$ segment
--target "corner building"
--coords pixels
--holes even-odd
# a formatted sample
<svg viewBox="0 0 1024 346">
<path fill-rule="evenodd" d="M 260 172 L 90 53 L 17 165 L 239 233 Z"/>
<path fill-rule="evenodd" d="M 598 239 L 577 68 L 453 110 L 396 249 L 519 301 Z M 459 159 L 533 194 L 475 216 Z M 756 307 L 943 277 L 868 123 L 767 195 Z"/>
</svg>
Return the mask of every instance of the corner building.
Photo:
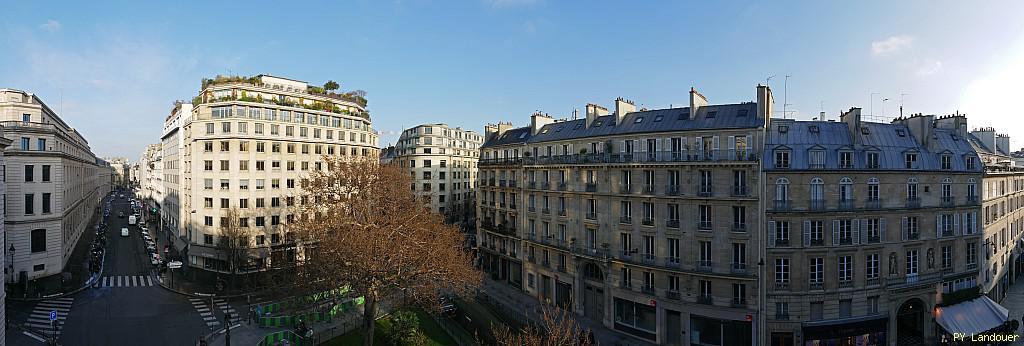
<svg viewBox="0 0 1024 346">
<path fill-rule="evenodd" d="M 766 212 L 766 296 L 764 309 L 771 345 L 864 344 L 911 345 L 936 343 L 940 330 L 932 315 L 943 294 L 976 287 L 982 234 L 980 227 L 978 185 L 982 177 L 982 165 L 967 138 L 966 121 L 963 116 L 942 117 L 918 115 L 897 119 L 888 124 L 862 121 L 860 108 L 853 108 L 835 121 L 801 121 L 774 119 L 767 131 L 764 166 Z"/>
<path fill-rule="evenodd" d="M 353 93 L 340 94 L 324 91 L 305 82 L 266 75 L 252 77 L 221 77 L 203 80 L 203 89 L 193 101 L 192 117 L 183 118 L 181 130 L 181 220 L 177 224 L 186 225 L 188 265 L 208 273 L 247 274 L 271 268 L 287 268 L 301 258 L 301 250 L 287 231 L 287 224 L 296 217 L 287 211 L 298 202 L 292 196 L 298 193 L 299 182 L 312 171 L 328 169 L 322 159 L 323 155 L 359 159 L 375 159 L 379 158 L 378 135 L 372 128 L 365 99 Z M 223 244 L 220 229 L 231 221 L 225 215 L 231 209 L 238 209 L 240 216 L 236 223 L 250 235 L 241 240 L 250 250 L 243 263 L 233 266 L 218 244 Z"/>
<path fill-rule="evenodd" d="M 759 202 L 760 160 L 763 134 L 772 110 L 773 99 L 769 87 L 757 86 L 755 102 L 709 105 L 705 97 L 691 89 L 689 107 L 639 111 L 630 100 L 617 99 L 614 111 L 588 103 L 584 119 L 555 120 L 544 114 L 534 114 L 528 127 L 513 128 L 508 122 L 487 126 L 481 150 L 478 239 L 480 265 L 495 280 L 534 296 L 540 304 L 560 305 L 616 331 L 649 342 L 666 345 L 747 345 L 760 343 L 757 325 L 759 304 L 758 259 L 762 258 L 761 206 Z"/>
<path fill-rule="evenodd" d="M 410 172 L 413 182 L 412 190 L 429 197 L 431 210 L 445 217 L 446 222 L 460 225 L 462 229 L 469 229 L 475 225 L 475 215 L 477 164 L 479 157 L 479 148 L 484 137 L 476 132 L 441 124 L 424 124 L 403 131 L 395 147 L 391 161 L 398 160 L 399 165 Z"/>
</svg>

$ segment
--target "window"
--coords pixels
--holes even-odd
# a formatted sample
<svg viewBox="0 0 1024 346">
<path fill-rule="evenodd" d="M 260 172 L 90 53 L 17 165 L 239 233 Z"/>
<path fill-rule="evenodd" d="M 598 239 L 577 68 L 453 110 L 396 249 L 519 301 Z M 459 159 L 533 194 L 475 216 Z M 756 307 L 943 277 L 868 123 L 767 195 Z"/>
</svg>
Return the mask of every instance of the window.
<svg viewBox="0 0 1024 346">
<path fill-rule="evenodd" d="M 912 169 L 917 168 L 917 157 L 918 157 L 916 153 L 906 153 L 905 156 L 905 168 L 908 169 Z"/>
<path fill-rule="evenodd" d="M 25 165 L 24 168 L 24 172 L 25 182 L 32 182 L 34 179 L 34 165 Z"/>
<path fill-rule="evenodd" d="M 51 182 L 50 173 L 51 166 L 49 165 L 42 165 L 42 181 L 45 182 Z"/>
<path fill-rule="evenodd" d="M 220 198 L 220 208 L 221 208 L 225 209 L 230 208 L 230 200 L 227 198 Z"/>
<path fill-rule="evenodd" d="M 789 282 L 790 278 L 790 258 L 775 258 L 775 282 L 777 288 L 788 287 Z"/>
<path fill-rule="evenodd" d="M 213 179 L 212 179 L 206 178 L 208 179 L 204 179 L 204 189 L 207 190 L 212 190 L 213 188 Z"/>
<path fill-rule="evenodd" d="M 942 247 L 942 269 L 952 269 L 953 265 L 953 247 L 948 245 Z"/>
<path fill-rule="evenodd" d="M 838 256 L 838 277 L 840 285 L 852 283 L 853 277 L 853 256 Z"/>
<path fill-rule="evenodd" d="M 915 178 L 910 178 L 908 181 L 906 190 L 907 192 L 907 199 L 911 201 L 918 199 L 918 180 Z"/>
<path fill-rule="evenodd" d="M 951 168 L 951 164 L 952 158 L 951 156 L 947 154 L 943 154 L 941 157 L 941 169 L 946 170 L 950 170 Z"/>
<path fill-rule="evenodd" d="M 975 157 L 973 156 L 969 156 L 965 158 L 966 162 L 967 170 L 971 170 L 972 171 L 976 169 L 975 164 Z"/>
<path fill-rule="evenodd" d="M 213 169 L 213 161 L 211 160 L 205 160 L 204 163 L 204 171 L 212 171 Z"/>
<path fill-rule="evenodd" d="M 711 230 L 712 226 L 712 206 L 708 205 L 699 205 L 699 229 L 704 230 Z"/>
<path fill-rule="evenodd" d="M 824 168 L 825 156 L 825 151 L 821 150 L 813 150 L 809 152 L 809 168 L 814 169 L 820 169 Z"/>
<path fill-rule="evenodd" d="M 784 202 L 789 200 L 788 194 L 789 180 L 785 178 L 779 178 L 776 180 L 775 193 L 775 201 L 780 202 Z"/>
<path fill-rule="evenodd" d="M 877 253 L 867 254 L 866 258 L 865 277 L 870 280 L 873 279 L 877 279 L 879 276 L 879 254 Z"/>
<path fill-rule="evenodd" d="M 213 226 L 213 217 L 211 216 L 204 216 L 204 225 L 207 226 Z M 212 236 L 211 235 L 210 241 L 206 244 L 212 244 Z"/>
<path fill-rule="evenodd" d="M 879 201 L 879 180 L 876 178 L 869 178 L 868 182 L 867 199 L 869 201 Z"/>
<path fill-rule="evenodd" d="M 844 151 L 839 153 L 840 163 L 839 161 L 840 168 L 853 168 L 853 152 Z"/>
<path fill-rule="evenodd" d="M 30 150 L 30 138 L 24 137 L 22 137 L 21 140 L 21 150 Z"/>
<path fill-rule="evenodd" d="M 24 197 L 24 207 L 25 213 L 23 214 L 29 215 L 34 214 L 34 195 L 32 194 L 25 194 Z"/>
<path fill-rule="evenodd" d="M 813 220 L 811 221 L 805 221 L 805 227 L 807 228 L 805 231 L 806 235 L 809 239 L 809 243 L 804 244 L 808 246 L 813 245 L 823 245 L 823 237 L 824 229 L 822 220 Z"/>
<path fill-rule="evenodd" d="M 866 155 L 866 164 L 867 168 L 874 169 L 880 168 L 879 167 L 879 153 L 875 152 L 868 152 Z"/>
<path fill-rule="evenodd" d="M 51 213 L 51 193 L 42 193 L 42 212 L 43 214 L 47 214 Z"/>
<path fill-rule="evenodd" d="M 213 239 L 213 235 L 209 234 L 204 234 L 204 244 L 211 245 L 214 243 Z M 212 217 L 211 219 L 211 225 L 212 223 Z"/>
<path fill-rule="evenodd" d="M 809 274 L 808 278 L 812 289 L 819 289 L 822 287 L 824 275 L 823 268 L 824 270 L 824 259 L 820 257 L 809 258 Z"/>
<path fill-rule="evenodd" d="M 746 305 L 746 284 L 733 283 L 733 298 L 732 302 L 736 305 Z"/>
<path fill-rule="evenodd" d="M 774 221 L 774 241 L 776 246 L 789 246 L 790 234 L 789 221 Z"/>
<path fill-rule="evenodd" d="M 46 149 L 46 139 L 42 138 L 38 138 L 37 141 L 37 150 L 40 151 L 45 151 Z"/>
<path fill-rule="evenodd" d="M 775 150 L 775 168 L 790 168 L 790 152 L 783 150 Z"/>
<path fill-rule="evenodd" d="M 906 273 L 908 277 L 916 276 L 918 272 L 918 250 L 908 250 L 906 253 Z"/>
<path fill-rule="evenodd" d="M 35 229 L 31 231 L 31 253 L 46 252 L 46 229 Z"/>
</svg>

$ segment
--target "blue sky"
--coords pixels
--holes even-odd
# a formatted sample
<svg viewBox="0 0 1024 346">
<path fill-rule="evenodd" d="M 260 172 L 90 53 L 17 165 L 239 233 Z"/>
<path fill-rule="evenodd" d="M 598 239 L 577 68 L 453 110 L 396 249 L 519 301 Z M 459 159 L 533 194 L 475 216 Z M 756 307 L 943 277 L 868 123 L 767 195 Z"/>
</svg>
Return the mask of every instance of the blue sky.
<svg viewBox="0 0 1024 346">
<path fill-rule="evenodd" d="M 0 85 L 35 92 L 85 135 L 98 155 L 118 155 L 136 159 L 146 143 L 157 143 L 162 123 L 175 99 L 189 99 L 198 93 L 201 78 L 227 73 L 249 75 L 268 73 L 320 84 L 329 79 L 340 82 L 343 90 L 365 89 L 375 127 L 382 132 L 382 146 L 394 141 L 401 129 L 425 122 L 442 122 L 480 131 L 485 123 L 507 120 L 522 126 L 535 109 L 563 118 L 590 102 L 611 106 L 615 97 L 623 96 L 651 109 L 687 103 L 689 87 L 694 86 L 714 103 L 753 101 L 756 84 L 770 80 L 781 117 L 785 74 L 790 76 L 787 89 L 790 117 L 812 118 L 823 108 L 832 119 L 841 111 L 855 106 L 878 115 L 896 116 L 902 93 L 906 113 L 948 114 L 958 111 L 968 114 L 970 126 L 992 126 L 1015 137 L 1014 148 L 1024 143 L 1024 126 L 1016 100 L 1024 74 L 1024 1 L 961 2 L 947 1 L 858 2 L 859 7 L 845 7 L 836 2 L 625 2 L 524 0 L 425 1 L 403 0 L 334 3 L 228 2 L 120 3 L 100 1 L 64 3 L 25 1 L 5 3 L 0 22 Z"/>
</svg>

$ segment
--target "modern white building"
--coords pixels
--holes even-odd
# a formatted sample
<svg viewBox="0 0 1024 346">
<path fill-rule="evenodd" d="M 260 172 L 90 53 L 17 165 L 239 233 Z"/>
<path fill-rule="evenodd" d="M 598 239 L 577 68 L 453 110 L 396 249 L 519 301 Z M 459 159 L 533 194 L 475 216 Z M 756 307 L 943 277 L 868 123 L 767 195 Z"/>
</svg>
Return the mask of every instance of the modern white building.
<svg viewBox="0 0 1024 346">
<path fill-rule="evenodd" d="M 147 145 L 138 162 L 139 170 L 139 197 L 146 204 L 147 209 L 156 208 L 162 203 L 164 193 L 163 184 L 162 143 L 153 144 Z"/>
<path fill-rule="evenodd" d="M 430 196 L 431 209 L 444 216 L 447 222 L 458 224 L 466 228 L 475 225 L 475 189 L 479 149 L 483 141 L 483 136 L 476 132 L 441 124 L 424 124 L 403 131 L 394 149 L 393 156 L 403 168 L 408 169 L 414 180 L 413 190 Z"/>
<path fill-rule="evenodd" d="M 6 303 L 6 280 L 0 280 L 0 323 L 6 326 Z M 0 258 L 3 262 L 4 274 L 12 272 L 11 264 L 11 260 L 8 256 L 6 247 L 0 247 Z M 0 166 L 4 165 L 3 151 L 11 144 L 11 141 L 3 136 L 3 130 L 0 126 Z M 4 222 L 4 215 L 0 212 L 0 232 L 6 240 L 6 234 Z M 6 327 L 0 330 L 0 346 L 4 346 L 6 337 Z M 5 187 L 6 182 L 0 179 L 0 191 L 6 191 Z M 0 200 L 0 208 L 6 209 L 6 200 Z"/>
<path fill-rule="evenodd" d="M 184 147 L 184 139 L 180 131 L 183 124 L 191 119 L 193 106 L 189 103 L 177 102 L 164 122 L 161 138 L 162 153 L 163 187 L 163 199 L 160 203 L 159 208 L 163 229 L 169 232 L 174 236 L 176 248 L 181 249 L 187 244 L 180 228 L 182 215 L 181 201 L 182 161 L 181 151 Z"/>
<path fill-rule="evenodd" d="M 181 150 L 181 204 L 179 224 L 188 224 L 186 233 L 189 244 L 186 253 L 189 266 L 220 274 L 247 274 L 270 268 L 286 268 L 302 256 L 292 239 L 285 226 L 296 217 L 288 211 L 297 202 L 290 196 L 298 193 L 300 181 L 312 171 L 327 169 L 322 160 L 325 155 L 359 159 L 375 159 L 379 158 L 378 135 L 372 128 L 365 98 L 355 92 L 339 94 L 299 81 L 266 75 L 252 77 L 221 77 L 204 80 L 201 92 L 194 100 L 191 118 L 182 122 L 180 133 L 184 144 Z M 223 249 L 222 226 L 235 222 L 248 232 L 244 243 L 252 249 L 241 264 L 234 263 Z M 227 213 L 233 209 L 239 210 L 239 220 L 228 220 Z"/>
<path fill-rule="evenodd" d="M 21 90 L 0 89 L 0 122 L 5 129 L 3 136 L 14 143 L 5 150 L 5 220 L 6 236 L 4 249 L 14 249 L 11 255 L 13 270 L 8 272 L 8 278 L 18 280 L 33 279 L 61 273 L 78 241 L 99 211 L 100 202 L 110 189 L 110 167 L 92 153 L 88 143 L 82 135 L 66 123 L 37 96 Z"/>
</svg>

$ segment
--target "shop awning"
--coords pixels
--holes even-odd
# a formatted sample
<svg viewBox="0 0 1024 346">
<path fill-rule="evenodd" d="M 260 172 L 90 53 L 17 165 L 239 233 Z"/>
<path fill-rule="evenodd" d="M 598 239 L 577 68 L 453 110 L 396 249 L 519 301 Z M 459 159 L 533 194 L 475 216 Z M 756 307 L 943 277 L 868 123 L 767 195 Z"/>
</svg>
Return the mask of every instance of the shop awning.
<svg viewBox="0 0 1024 346">
<path fill-rule="evenodd" d="M 999 326 L 1008 320 L 1008 310 L 985 296 L 950 306 L 936 308 L 936 314 L 935 319 L 948 333 L 962 333 L 968 335 L 978 334 L 989 330 Z"/>
</svg>

